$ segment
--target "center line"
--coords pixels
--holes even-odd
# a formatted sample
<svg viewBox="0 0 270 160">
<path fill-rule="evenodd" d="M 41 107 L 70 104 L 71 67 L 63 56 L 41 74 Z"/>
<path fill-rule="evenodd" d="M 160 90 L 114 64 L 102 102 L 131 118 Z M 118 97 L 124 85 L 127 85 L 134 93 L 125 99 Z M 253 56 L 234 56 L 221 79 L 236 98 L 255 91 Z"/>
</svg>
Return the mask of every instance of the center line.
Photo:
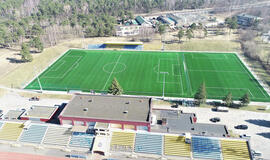
<svg viewBox="0 0 270 160">
<path fill-rule="evenodd" d="M 118 63 L 118 62 L 120 59 L 122 55 L 120 55 L 117 60 L 108 78 L 102 90 L 105 91 L 105 88 L 111 76 L 112 75 L 114 70 L 115 70 L 115 68 Z"/>
</svg>

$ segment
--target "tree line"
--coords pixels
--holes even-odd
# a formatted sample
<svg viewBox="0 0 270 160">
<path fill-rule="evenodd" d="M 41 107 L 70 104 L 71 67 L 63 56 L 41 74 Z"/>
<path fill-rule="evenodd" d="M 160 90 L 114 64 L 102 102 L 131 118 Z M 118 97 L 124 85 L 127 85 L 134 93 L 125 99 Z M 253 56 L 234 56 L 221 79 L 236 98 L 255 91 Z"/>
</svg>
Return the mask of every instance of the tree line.
<svg viewBox="0 0 270 160">
<path fill-rule="evenodd" d="M 19 45 L 30 40 L 39 40 L 46 46 L 55 45 L 58 41 L 71 35 L 72 38 L 81 37 L 110 36 L 114 34 L 114 26 L 117 22 L 132 18 L 134 18 L 132 13 L 146 13 L 159 10 L 193 9 L 212 6 L 221 1 L 222 0 L 59 0 L 55 1 L 49 0 L 6 0 L 0 2 L 0 47 L 8 48 Z M 36 50 L 39 50 L 44 47 L 40 47 Z"/>
</svg>

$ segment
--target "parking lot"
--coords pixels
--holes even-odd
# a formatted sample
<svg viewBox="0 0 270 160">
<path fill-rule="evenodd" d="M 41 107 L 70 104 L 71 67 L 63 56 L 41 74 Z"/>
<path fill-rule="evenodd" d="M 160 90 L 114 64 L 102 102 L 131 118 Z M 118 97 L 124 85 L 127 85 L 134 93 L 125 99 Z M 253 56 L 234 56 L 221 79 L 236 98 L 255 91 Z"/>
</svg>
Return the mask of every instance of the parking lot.
<svg viewBox="0 0 270 160">
<path fill-rule="evenodd" d="M 227 126 L 228 130 L 232 130 L 234 133 L 239 134 L 243 134 L 250 135 L 251 139 L 250 144 L 251 144 L 251 148 L 256 151 L 262 152 L 263 158 L 268 159 L 270 159 L 270 154 L 269 150 L 270 146 L 270 114 L 268 113 L 264 113 L 245 111 L 233 109 L 229 109 L 229 112 L 215 112 L 210 109 L 211 108 L 188 107 L 179 107 L 179 109 L 183 110 L 184 113 L 196 113 L 198 120 L 197 122 L 204 123 L 214 123 L 209 120 L 209 119 L 215 117 L 219 117 L 221 121 L 216 123 L 219 124 L 224 124 Z M 248 126 L 248 130 L 242 130 L 236 129 L 233 127 L 240 124 L 244 124 Z"/>
</svg>

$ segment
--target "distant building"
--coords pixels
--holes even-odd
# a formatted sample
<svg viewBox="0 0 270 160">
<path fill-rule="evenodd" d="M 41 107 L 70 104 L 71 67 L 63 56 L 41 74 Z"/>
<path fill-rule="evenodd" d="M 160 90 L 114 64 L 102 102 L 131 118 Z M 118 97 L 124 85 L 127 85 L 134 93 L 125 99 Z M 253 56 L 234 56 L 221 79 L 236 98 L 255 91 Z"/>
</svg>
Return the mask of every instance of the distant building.
<svg viewBox="0 0 270 160">
<path fill-rule="evenodd" d="M 166 24 L 170 26 L 174 26 L 175 24 L 175 22 L 169 18 L 164 16 L 161 16 L 157 17 L 157 20 L 163 23 L 164 24 Z"/>
<path fill-rule="evenodd" d="M 263 42 L 268 43 L 270 43 L 270 29 L 268 33 L 264 33 L 261 37 L 263 41 Z"/>
<path fill-rule="evenodd" d="M 123 26 L 116 26 L 116 36 L 122 36 L 120 37 L 125 36 L 134 36 L 139 34 L 140 28 L 142 26 L 136 25 L 125 25 Z"/>
<path fill-rule="evenodd" d="M 104 96 L 82 95 L 75 95 L 72 99 L 67 105 L 60 115 L 59 118 L 61 124 L 75 125 L 84 126 L 93 126 L 97 123 L 102 123 L 103 128 L 106 124 L 107 127 L 114 128 L 122 129 L 141 130 L 150 131 L 150 123 L 149 116 L 151 109 L 151 99 L 147 98 L 124 97 L 120 96 Z"/>
<path fill-rule="evenodd" d="M 141 16 L 137 16 L 135 19 L 138 24 L 142 26 L 152 26 L 152 24 L 143 17 Z"/>
<path fill-rule="evenodd" d="M 238 25 L 244 26 L 248 26 L 246 27 L 250 26 L 256 22 L 254 21 L 259 21 L 263 19 L 259 17 L 246 14 L 242 13 L 244 14 L 241 14 L 237 15 L 237 21 Z"/>
</svg>

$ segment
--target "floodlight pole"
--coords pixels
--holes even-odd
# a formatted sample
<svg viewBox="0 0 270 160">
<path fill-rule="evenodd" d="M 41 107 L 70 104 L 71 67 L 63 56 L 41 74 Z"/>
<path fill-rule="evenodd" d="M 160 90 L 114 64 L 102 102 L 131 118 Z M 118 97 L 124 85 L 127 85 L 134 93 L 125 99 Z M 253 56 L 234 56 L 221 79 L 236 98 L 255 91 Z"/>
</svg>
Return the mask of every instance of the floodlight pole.
<svg viewBox="0 0 270 160">
<path fill-rule="evenodd" d="M 159 73 L 164 74 L 163 83 L 163 96 L 162 94 L 163 100 L 164 98 L 165 94 L 164 96 L 165 88 L 165 75 L 169 73 L 167 72 L 161 72 Z"/>
</svg>

